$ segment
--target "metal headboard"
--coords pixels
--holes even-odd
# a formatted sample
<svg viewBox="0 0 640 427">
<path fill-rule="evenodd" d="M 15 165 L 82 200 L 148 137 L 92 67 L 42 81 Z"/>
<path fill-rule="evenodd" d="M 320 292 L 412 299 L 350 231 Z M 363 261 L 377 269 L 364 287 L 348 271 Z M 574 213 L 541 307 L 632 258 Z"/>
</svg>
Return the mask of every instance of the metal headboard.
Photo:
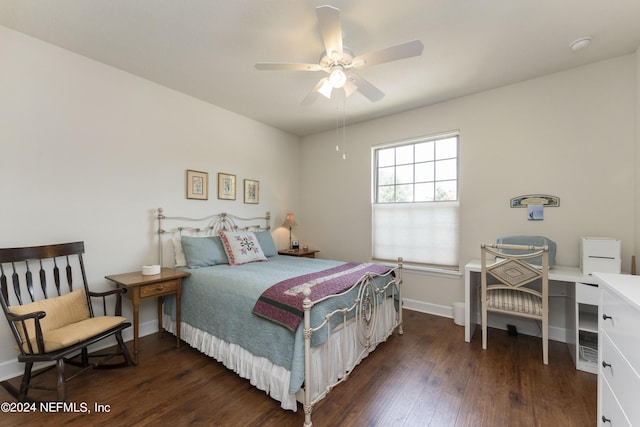
<svg viewBox="0 0 640 427">
<path fill-rule="evenodd" d="M 200 218 L 195 218 L 176 216 L 165 216 L 163 208 L 158 208 L 156 217 L 158 222 L 158 263 L 163 266 L 163 234 L 168 233 L 172 234 L 185 232 L 199 234 L 215 234 L 221 230 L 241 230 L 252 231 L 271 230 L 270 223 L 271 216 L 269 211 L 264 217 L 243 218 L 232 214 L 224 213 L 213 214 Z M 172 222 L 176 225 L 166 229 L 162 221 L 167 221 Z M 263 221 L 264 225 L 256 224 L 255 221 Z"/>
</svg>

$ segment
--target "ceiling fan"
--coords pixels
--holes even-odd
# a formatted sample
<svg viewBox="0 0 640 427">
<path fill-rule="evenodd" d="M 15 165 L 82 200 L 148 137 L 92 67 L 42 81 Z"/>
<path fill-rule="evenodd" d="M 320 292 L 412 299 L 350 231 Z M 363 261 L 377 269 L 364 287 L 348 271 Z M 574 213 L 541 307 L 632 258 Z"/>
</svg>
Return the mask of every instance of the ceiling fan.
<svg viewBox="0 0 640 427">
<path fill-rule="evenodd" d="M 352 50 L 343 45 L 342 32 L 340 18 L 340 9 L 327 5 L 316 7 L 316 12 L 325 49 L 321 56 L 318 64 L 270 62 L 259 62 L 254 65 L 259 70 L 323 71 L 329 75 L 321 79 L 303 100 L 301 105 L 311 105 L 320 94 L 330 99 L 333 89 L 343 88 L 346 96 L 350 96 L 353 92 L 357 91 L 373 102 L 378 101 L 384 97 L 384 93 L 356 73 L 357 70 L 374 65 L 421 55 L 423 50 L 423 44 L 418 40 L 406 42 L 359 56 L 355 56 Z"/>
</svg>

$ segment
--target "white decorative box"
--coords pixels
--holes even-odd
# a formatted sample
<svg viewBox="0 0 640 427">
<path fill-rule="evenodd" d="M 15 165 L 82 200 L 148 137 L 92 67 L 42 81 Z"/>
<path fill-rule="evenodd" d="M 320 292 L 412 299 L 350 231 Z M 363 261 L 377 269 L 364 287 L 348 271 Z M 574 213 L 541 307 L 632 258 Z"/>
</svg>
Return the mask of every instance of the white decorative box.
<svg viewBox="0 0 640 427">
<path fill-rule="evenodd" d="M 142 268 L 141 274 L 144 275 L 153 275 L 160 274 L 161 270 L 161 266 L 159 265 L 143 265 Z"/>
<path fill-rule="evenodd" d="M 580 268 L 583 274 L 591 274 L 594 272 L 621 273 L 621 241 L 616 239 L 610 238 L 584 237 L 581 239 L 580 262 Z"/>
</svg>

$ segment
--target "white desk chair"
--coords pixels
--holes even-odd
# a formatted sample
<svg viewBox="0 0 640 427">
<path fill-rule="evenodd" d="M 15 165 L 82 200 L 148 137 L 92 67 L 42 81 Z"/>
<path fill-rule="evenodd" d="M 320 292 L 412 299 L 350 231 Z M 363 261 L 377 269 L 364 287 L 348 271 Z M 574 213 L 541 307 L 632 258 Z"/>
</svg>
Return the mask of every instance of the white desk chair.
<svg viewBox="0 0 640 427">
<path fill-rule="evenodd" d="M 494 244 L 481 243 L 481 259 L 482 263 L 481 280 L 482 349 L 487 349 L 487 312 L 495 312 L 533 319 L 541 321 L 543 352 L 543 363 L 548 365 L 548 280 L 549 248 L 545 246 L 537 246 Z M 526 286 L 541 280 L 541 292 Z M 528 263 L 534 258 L 541 258 L 541 266 L 537 267 Z"/>
</svg>

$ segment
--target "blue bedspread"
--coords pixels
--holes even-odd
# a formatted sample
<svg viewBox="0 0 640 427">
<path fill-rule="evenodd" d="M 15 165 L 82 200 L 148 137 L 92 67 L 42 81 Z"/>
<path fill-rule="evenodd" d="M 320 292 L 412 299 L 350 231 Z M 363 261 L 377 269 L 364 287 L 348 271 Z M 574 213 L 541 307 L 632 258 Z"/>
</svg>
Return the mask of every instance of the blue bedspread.
<svg viewBox="0 0 640 427">
<path fill-rule="evenodd" d="M 337 261 L 281 256 L 270 257 L 268 262 L 256 262 L 238 266 L 218 265 L 194 269 L 184 269 L 192 274 L 183 281 L 181 321 L 211 334 L 229 343 L 237 344 L 256 356 L 265 357 L 273 363 L 283 367 L 291 372 L 290 393 L 294 393 L 302 386 L 304 379 L 304 342 L 302 334 L 302 325 L 293 333 L 282 326 L 252 314 L 252 310 L 260 295 L 269 287 L 281 281 L 297 276 L 323 270 L 343 264 Z M 346 295 L 341 301 L 322 302 L 322 308 L 316 307 L 312 311 L 312 326 L 320 323 L 324 313 L 347 304 L 354 297 Z M 175 298 L 166 296 L 165 312 L 175 319 Z M 319 344 L 323 339 L 322 334 L 314 334 L 312 344 Z"/>
</svg>

